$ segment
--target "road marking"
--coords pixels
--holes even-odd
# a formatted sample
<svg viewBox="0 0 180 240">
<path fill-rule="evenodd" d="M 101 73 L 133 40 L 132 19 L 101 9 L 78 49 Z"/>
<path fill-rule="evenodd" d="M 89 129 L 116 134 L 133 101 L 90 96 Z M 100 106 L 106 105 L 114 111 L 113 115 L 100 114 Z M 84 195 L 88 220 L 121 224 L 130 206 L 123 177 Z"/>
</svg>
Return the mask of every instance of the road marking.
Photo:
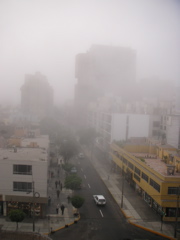
<svg viewBox="0 0 180 240">
<path fill-rule="evenodd" d="M 84 175 L 85 180 L 86 179 L 86 175 Z"/>
<path fill-rule="evenodd" d="M 89 184 L 88 183 L 88 187 L 91 188 Z"/>
<path fill-rule="evenodd" d="M 99 210 L 101 214 L 102 217 L 104 217 L 102 212 L 103 211 Z"/>
</svg>

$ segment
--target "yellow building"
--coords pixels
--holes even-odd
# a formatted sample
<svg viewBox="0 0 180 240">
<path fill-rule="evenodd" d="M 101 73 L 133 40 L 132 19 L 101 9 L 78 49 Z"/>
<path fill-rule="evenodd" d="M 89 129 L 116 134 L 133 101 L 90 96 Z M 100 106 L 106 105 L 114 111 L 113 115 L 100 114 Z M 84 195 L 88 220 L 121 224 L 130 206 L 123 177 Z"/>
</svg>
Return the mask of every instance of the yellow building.
<svg viewBox="0 0 180 240">
<path fill-rule="evenodd" d="M 169 146 L 161 146 L 149 144 L 147 141 L 143 144 L 127 144 L 122 148 L 114 143 L 111 144 L 111 148 L 110 155 L 115 168 L 121 172 L 125 178 L 134 188 L 142 197 L 148 204 L 153 209 L 158 213 L 162 215 L 164 221 L 176 221 L 176 211 L 178 207 L 178 197 L 180 194 L 180 158 L 177 152 L 173 147 Z M 180 207 L 179 209 L 178 214 L 180 218 Z"/>
</svg>

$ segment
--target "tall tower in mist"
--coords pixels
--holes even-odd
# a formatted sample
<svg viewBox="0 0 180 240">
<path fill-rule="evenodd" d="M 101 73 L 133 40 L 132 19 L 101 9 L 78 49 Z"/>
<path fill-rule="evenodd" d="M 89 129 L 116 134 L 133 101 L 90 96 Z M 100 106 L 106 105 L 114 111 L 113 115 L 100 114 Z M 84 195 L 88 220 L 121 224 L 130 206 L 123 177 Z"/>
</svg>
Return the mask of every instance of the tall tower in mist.
<svg viewBox="0 0 180 240">
<path fill-rule="evenodd" d="M 25 82 L 23 86 L 21 88 L 21 105 L 22 111 L 25 115 L 30 116 L 34 116 L 38 118 L 39 119 L 41 119 L 47 116 L 52 113 L 53 105 L 53 90 L 51 86 L 49 84 L 45 76 L 38 72 L 34 74 L 36 75 L 27 74 L 25 77 Z"/>
<path fill-rule="evenodd" d="M 90 49 L 87 53 L 81 53 L 76 56 L 75 69 L 75 76 L 77 79 L 77 83 L 75 87 L 75 105 L 77 116 L 82 116 L 81 112 L 85 110 L 87 105 L 90 101 L 94 101 L 105 94 L 110 93 L 117 96 L 121 96 L 121 98 L 126 98 L 131 96 L 130 91 L 136 82 L 136 53 L 133 49 L 124 47 L 120 47 L 99 45 L 92 45 Z"/>
</svg>

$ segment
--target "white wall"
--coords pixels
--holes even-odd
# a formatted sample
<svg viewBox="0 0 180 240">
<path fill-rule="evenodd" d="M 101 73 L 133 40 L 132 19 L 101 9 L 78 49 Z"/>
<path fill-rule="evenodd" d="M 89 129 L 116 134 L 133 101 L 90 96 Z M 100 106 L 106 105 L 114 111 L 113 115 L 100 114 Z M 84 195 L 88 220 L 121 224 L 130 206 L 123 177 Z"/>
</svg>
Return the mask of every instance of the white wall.
<svg viewBox="0 0 180 240">
<path fill-rule="evenodd" d="M 34 181 L 35 185 L 35 191 L 39 192 L 41 197 L 47 197 L 47 161 L 26 161 L 3 159 L 4 160 L 0 160 L 1 167 L 0 168 L 0 190 L 1 194 L 6 195 L 27 196 L 29 196 L 24 192 L 13 191 L 13 183 L 14 181 L 25 182 L 30 182 Z M 13 174 L 13 164 L 23 164 L 32 165 L 32 171 L 33 175 L 21 175 Z"/>
<path fill-rule="evenodd" d="M 149 115 L 137 114 L 112 114 L 112 126 L 111 137 L 111 141 L 116 140 L 126 140 L 126 136 L 127 120 L 127 116 L 129 116 L 128 130 L 128 134 L 127 138 L 136 137 L 148 137 L 149 135 L 150 121 L 150 117 Z"/>
<path fill-rule="evenodd" d="M 111 133 L 111 143 L 114 140 L 125 140 L 126 136 L 126 118 L 127 114 L 112 114 L 112 118 Z"/>
<path fill-rule="evenodd" d="M 149 135 L 149 126 L 150 122 L 149 119 L 149 115 L 145 115 L 139 114 L 140 115 L 133 114 L 129 114 L 129 127 L 128 138 L 135 137 L 148 137 Z"/>
<path fill-rule="evenodd" d="M 180 127 L 180 116 L 169 116 L 171 119 L 172 120 L 168 122 L 170 123 L 166 125 L 166 132 L 167 144 L 169 144 L 176 148 L 178 148 L 179 135 Z"/>
</svg>

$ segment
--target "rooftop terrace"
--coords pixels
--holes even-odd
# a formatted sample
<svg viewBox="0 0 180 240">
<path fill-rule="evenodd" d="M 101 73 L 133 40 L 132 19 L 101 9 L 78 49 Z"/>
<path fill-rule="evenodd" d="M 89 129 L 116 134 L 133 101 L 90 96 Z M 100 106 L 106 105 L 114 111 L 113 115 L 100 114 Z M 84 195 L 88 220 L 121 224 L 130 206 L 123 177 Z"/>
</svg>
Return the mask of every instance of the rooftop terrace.
<svg viewBox="0 0 180 240">
<path fill-rule="evenodd" d="M 152 169 L 164 176 L 169 177 L 180 177 L 180 173 L 174 172 L 174 175 L 169 175 L 167 172 L 167 165 L 163 160 L 159 158 L 155 155 L 154 154 L 142 153 L 133 153 L 131 154 L 137 158 L 142 158 L 146 161 L 144 163 Z"/>
</svg>

